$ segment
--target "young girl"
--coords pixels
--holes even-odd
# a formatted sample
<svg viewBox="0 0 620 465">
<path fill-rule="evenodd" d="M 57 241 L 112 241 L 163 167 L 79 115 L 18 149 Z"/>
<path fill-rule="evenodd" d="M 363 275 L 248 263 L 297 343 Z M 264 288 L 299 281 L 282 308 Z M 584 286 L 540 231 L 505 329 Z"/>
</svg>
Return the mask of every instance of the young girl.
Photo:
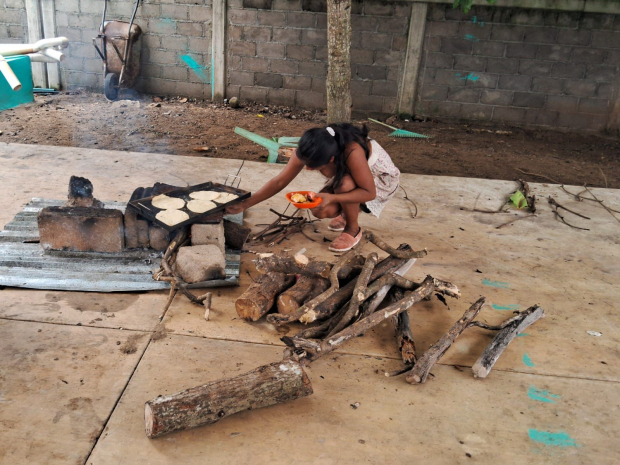
<svg viewBox="0 0 620 465">
<path fill-rule="evenodd" d="M 355 246 L 361 240 L 362 232 L 357 221 L 360 210 L 378 217 L 386 204 L 398 189 L 400 172 L 393 163 L 386 151 L 375 141 L 368 138 L 368 130 L 365 125 L 361 129 L 349 124 L 333 124 L 325 128 L 316 128 L 306 131 L 301 138 L 296 154 L 292 156 L 284 169 L 249 198 L 242 202 L 228 208 L 228 213 L 238 213 L 271 197 L 283 190 L 304 168 L 308 170 L 317 170 L 328 179 L 319 195 L 324 201 L 311 211 L 316 218 L 334 218 L 329 224 L 329 229 L 333 231 L 343 231 L 341 235 L 332 242 L 329 250 L 336 252 L 344 252 Z"/>
</svg>

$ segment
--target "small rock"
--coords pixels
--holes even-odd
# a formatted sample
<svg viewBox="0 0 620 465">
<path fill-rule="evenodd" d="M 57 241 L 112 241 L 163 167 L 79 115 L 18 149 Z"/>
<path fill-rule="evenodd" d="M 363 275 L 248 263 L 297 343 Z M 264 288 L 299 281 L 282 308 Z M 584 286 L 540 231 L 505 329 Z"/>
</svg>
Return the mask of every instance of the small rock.
<svg viewBox="0 0 620 465">
<path fill-rule="evenodd" d="M 187 103 L 188 99 L 189 98 L 182 98 L 181 100 L 180 98 L 180 103 Z"/>
<path fill-rule="evenodd" d="M 161 107 L 161 103 L 152 103 L 147 106 L 151 107 Z"/>
<path fill-rule="evenodd" d="M 163 100 L 159 97 L 154 97 L 153 100 L 153 102 L 160 102 Z"/>
<path fill-rule="evenodd" d="M 235 108 L 239 108 L 239 101 L 237 97 L 232 97 L 229 101 L 229 103 L 230 107 Z"/>
<path fill-rule="evenodd" d="M 355 409 L 359 408 L 360 404 L 359 402 L 355 402 L 357 403 L 350 404 L 351 408 Z"/>
<path fill-rule="evenodd" d="M 220 249 L 217 245 L 197 245 L 199 246 L 183 247 L 179 249 L 175 265 L 176 270 L 187 283 L 192 283 L 216 279 L 220 279 L 225 277 L 225 258 Z"/>
</svg>

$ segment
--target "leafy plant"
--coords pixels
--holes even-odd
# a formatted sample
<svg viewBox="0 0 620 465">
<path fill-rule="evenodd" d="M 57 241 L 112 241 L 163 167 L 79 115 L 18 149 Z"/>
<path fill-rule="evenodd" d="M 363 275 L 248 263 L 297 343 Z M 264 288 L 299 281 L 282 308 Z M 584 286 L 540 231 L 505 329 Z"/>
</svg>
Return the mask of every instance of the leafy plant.
<svg viewBox="0 0 620 465">
<path fill-rule="evenodd" d="M 460 7 L 461 9 L 464 13 L 468 13 L 472 6 L 473 2 L 473 0 L 454 0 L 453 4 L 453 8 L 455 9 Z M 494 4 L 497 0 L 485 0 L 490 4 Z"/>
<path fill-rule="evenodd" d="M 523 209 L 528 207 L 528 204 L 526 199 L 523 194 L 520 190 L 517 190 L 510 198 L 511 202 L 515 205 L 515 207 L 519 209 Z"/>
</svg>

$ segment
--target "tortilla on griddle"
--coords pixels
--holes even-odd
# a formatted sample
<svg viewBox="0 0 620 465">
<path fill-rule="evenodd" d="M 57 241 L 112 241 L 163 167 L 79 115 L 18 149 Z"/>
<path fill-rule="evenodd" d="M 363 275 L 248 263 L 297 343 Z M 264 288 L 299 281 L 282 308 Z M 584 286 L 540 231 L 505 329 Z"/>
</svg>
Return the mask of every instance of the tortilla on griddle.
<svg viewBox="0 0 620 465">
<path fill-rule="evenodd" d="M 160 221 L 169 226 L 173 226 L 189 219 L 189 215 L 181 210 L 173 209 L 163 210 L 156 214 L 156 219 Z"/>
<path fill-rule="evenodd" d="M 222 193 L 216 200 L 217 203 L 223 204 L 231 201 L 239 197 L 238 196 L 238 195 L 230 193 Z"/>
<path fill-rule="evenodd" d="M 164 210 L 177 210 L 183 208 L 185 205 L 185 200 L 178 198 L 170 197 L 164 194 L 153 197 L 151 204 L 155 207 Z"/>
<path fill-rule="evenodd" d="M 211 191 L 197 191 L 189 194 L 189 196 L 193 199 L 207 201 L 212 201 L 218 198 L 222 194 L 221 192 Z"/>
<path fill-rule="evenodd" d="M 213 202 L 200 199 L 196 199 L 188 202 L 186 207 L 191 211 L 195 213 L 203 213 L 209 210 L 216 208 L 218 206 Z"/>
</svg>

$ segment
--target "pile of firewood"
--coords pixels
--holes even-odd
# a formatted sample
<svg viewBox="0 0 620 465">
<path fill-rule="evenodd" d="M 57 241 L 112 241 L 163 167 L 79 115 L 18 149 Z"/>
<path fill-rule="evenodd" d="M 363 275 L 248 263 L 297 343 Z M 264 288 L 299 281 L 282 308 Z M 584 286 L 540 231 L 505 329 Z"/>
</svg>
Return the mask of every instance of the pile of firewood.
<svg viewBox="0 0 620 465">
<path fill-rule="evenodd" d="M 461 297 L 458 288 L 453 284 L 428 276 L 420 283 L 403 278 L 415 260 L 426 255 L 426 250 L 415 251 L 406 243 L 394 249 L 370 231 L 365 231 L 362 241 L 353 249 L 343 254 L 335 264 L 310 259 L 304 255 L 266 254 L 256 259 L 256 268 L 262 275 L 235 301 L 238 315 L 248 321 L 256 321 L 266 315 L 267 321 L 277 326 L 298 321 L 311 325 L 292 337 L 286 336 L 281 339 L 286 345 L 283 361 L 261 367 L 238 377 L 214 382 L 167 397 L 147 402 L 145 415 L 147 435 L 152 438 L 176 430 L 212 423 L 241 410 L 271 405 L 312 394 L 312 388 L 303 366 L 337 349 L 351 339 L 390 319 L 395 329 L 395 340 L 404 364 L 403 368 L 386 376 L 406 373 L 406 380 L 413 384 L 424 383 L 432 368 L 464 330 L 473 326 L 499 332 L 472 368 L 475 377 L 484 378 L 510 342 L 528 326 L 545 315 L 541 307 L 535 306 L 508 319 L 496 327 L 474 320 L 485 303 L 484 297 L 475 302 L 449 330 L 418 359 L 407 311 L 420 300 L 429 299 L 434 293 L 456 298 Z M 390 255 L 381 261 L 374 252 L 365 257 L 359 252 L 368 241 Z M 277 313 L 268 314 L 275 305 Z"/>
</svg>

